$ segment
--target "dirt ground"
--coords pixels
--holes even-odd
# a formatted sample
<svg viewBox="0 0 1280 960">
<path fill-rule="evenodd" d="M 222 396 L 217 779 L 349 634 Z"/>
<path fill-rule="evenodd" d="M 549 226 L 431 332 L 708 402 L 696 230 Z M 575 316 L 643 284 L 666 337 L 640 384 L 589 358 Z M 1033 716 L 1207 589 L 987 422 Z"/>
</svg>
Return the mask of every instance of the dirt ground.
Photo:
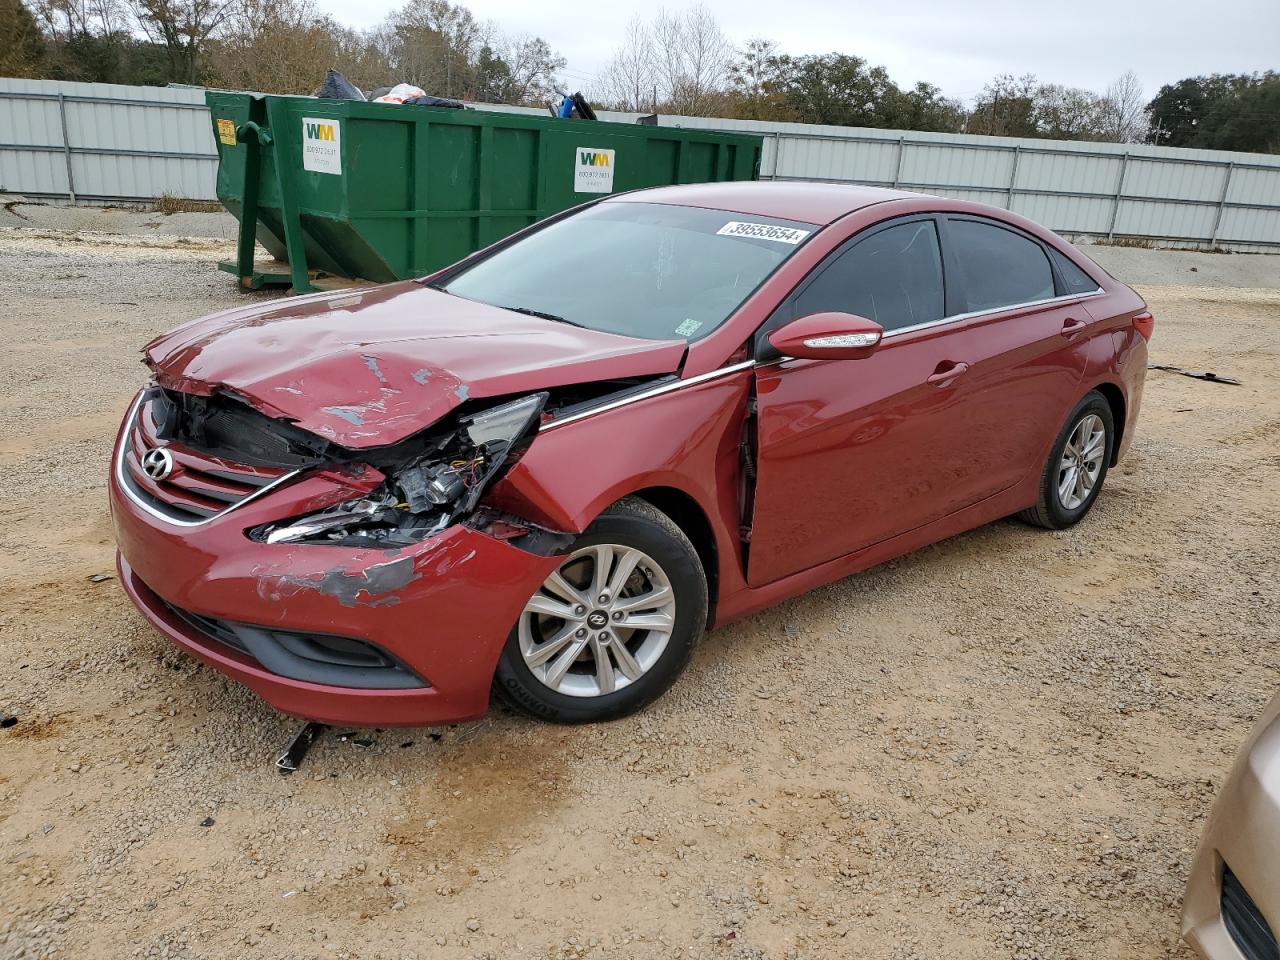
<svg viewBox="0 0 1280 960">
<path fill-rule="evenodd" d="M 605 726 L 558 729 L 495 710 L 481 722 L 440 730 L 366 731 L 369 747 L 326 736 L 295 776 L 280 777 L 271 761 L 298 724 L 169 647 L 132 611 L 113 574 L 105 479 L 113 430 L 144 375 L 137 348 L 177 322 L 241 300 L 214 260 L 229 253 L 224 241 L 94 235 L 30 229 L 0 230 L 0 469 L 0 711 L 18 716 L 0 735 L 0 956 L 7 958 L 579 958 L 1182 958 L 1177 917 L 1184 878 L 1205 813 L 1236 748 L 1277 683 L 1280 642 L 1280 283 L 1216 286 L 1212 277 L 1231 257 L 1124 250 L 1121 261 L 1158 316 L 1152 360 L 1239 377 L 1243 387 L 1222 386 L 1152 371 L 1134 447 L 1086 523 L 1057 535 L 1002 521 L 833 585 L 710 635 L 677 687 L 643 715 Z M 1280 258 L 1255 258 L 1248 270 L 1280 278 Z"/>
</svg>

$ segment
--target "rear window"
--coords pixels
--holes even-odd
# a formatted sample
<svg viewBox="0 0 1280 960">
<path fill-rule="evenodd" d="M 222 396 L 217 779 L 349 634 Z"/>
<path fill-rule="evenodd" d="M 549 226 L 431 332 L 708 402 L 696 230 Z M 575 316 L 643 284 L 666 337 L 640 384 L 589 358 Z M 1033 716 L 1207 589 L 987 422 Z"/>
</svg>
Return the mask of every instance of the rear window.
<svg viewBox="0 0 1280 960">
<path fill-rule="evenodd" d="M 960 265 L 969 313 L 983 311 L 1054 298 L 1056 294 L 1053 275 L 1048 258 L 1040 244 L 1013 230 L 974 220 L 951 220 L 948 224 L 949 243 Z"/>
<path fill-rule="evenodd" d="M 1065 293 L 1074 294 L 1090 293 L 1099 289 L 1098 283 L 1094 280 L 1078 266 L 1059 251 L 1051 249 L 1051 255 L 1064 282 L 1065 288 Z"/>
</svg>

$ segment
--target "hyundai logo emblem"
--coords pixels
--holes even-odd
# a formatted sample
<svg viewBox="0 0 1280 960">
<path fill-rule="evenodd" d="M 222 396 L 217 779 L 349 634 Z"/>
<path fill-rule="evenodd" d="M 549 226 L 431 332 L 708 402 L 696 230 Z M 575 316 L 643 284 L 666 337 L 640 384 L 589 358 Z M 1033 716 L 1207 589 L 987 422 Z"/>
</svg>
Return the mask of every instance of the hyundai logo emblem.
<svg viewBox="0 0 1280 960">
<path fill-rule="evenodd" d="M 167 449 L 154 448 L 147 451 L 142 458 L 142 466 L 144 471 L 152 480 L 159 481 L 163 480 L 169 476 L 173 469 L 174 459 Z"/>
</svg>

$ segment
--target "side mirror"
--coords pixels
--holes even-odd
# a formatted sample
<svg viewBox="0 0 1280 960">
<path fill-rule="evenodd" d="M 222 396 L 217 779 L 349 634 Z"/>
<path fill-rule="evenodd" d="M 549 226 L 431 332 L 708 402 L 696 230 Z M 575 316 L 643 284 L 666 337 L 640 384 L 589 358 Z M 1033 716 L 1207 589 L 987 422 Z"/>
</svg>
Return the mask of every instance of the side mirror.
<svg viewBox="0 0 1280 960">
<path fill-rule="evenodd" d="M 799 318 L 788 323 L 768 335 L 769 343 L 785 356 L 807 359 L 858 359 L 870 356 L 880 344 L 884 329 L 876 322 L 861 316 L 837 312 L 825 312 Z"/>
</svg>

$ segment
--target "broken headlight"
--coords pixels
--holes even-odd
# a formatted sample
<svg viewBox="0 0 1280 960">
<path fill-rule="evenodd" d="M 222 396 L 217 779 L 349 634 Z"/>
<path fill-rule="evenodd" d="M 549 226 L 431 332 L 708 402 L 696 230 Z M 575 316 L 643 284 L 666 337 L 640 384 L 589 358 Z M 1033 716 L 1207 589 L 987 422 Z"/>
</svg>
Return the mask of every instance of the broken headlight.
<svg viewBox="0 0 1280 960">
<path fill-rule="evenodd" d="M 532 431 L 548 395 L 539 393 L 458 419 L 453 427 L 427 439 L 425 452 L 404 463 L 382 467 L 389 480 L 373 494 L 304 516 L 257 528 L 250 535 L 268 543 L 317 543 L 350 546 L 401 546 L 419 542 L 473 511 L 484 491 Z"/>
</svg>

